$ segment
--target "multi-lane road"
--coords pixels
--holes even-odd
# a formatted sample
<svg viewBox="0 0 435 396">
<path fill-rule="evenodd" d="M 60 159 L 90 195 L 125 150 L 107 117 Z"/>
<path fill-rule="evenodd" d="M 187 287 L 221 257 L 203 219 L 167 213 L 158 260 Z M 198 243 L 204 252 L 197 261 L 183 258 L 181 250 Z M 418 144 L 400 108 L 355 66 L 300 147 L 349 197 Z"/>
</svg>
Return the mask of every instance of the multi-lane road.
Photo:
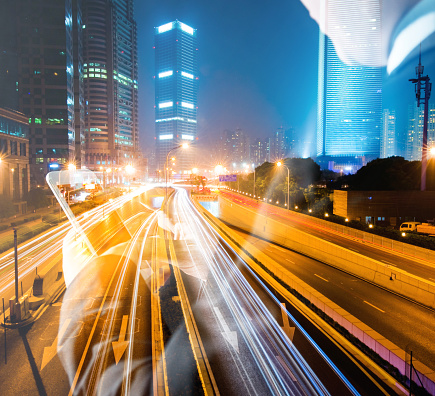
<svg viewBox="0 0 435 396">
<path fill-rule="evenodd" d="M 1 363 L 0 380 L 2 394 L 156 394 L 160 392 L 172 394 L 341 394 L 393 394 L 380 379 L 360 367 L 287 302 L 275 296 L 202 217 L 190 200 L 186 190 L 177 188 L 168 200 L 167 210 L 153 210 L 142 201 L 122 216 L 122 227 L 116 227 L 106 235 L 96 235 L 91 224 L 108 222 L 99 209 L 81 219 L 82 230 L 92 235 L 91 242 L 99 241 L 96 253 L 68 285 L 67 290 L 43 310 L 40 317 L 30 325 L 17 330 L 7 329 L 4 343 L 4 328 L 0 335 L 0 358 L 7 358 L 7 364 Z M 318 279 L 318 288 L 330 283 L 338 296 L 344 293 L 349 284 L 354 287 L 353 299 L 360 302 L 364 293 L 358 286 L 306 261 L 281 247 L 245 236 L 275 259 L 300 272 L 301 277 Z M 53 233 L 57 236 L 33 254 L 33 262 L 44 262 L 44 257 L 60 259 L 62 240 L 69 230 L 66 224 Z M 121 198 L 105 208 L 105 217 L 111 211 L 120 211 L 129 202 Z M 366 299 L 367 316 L 376 304 Z M 21 251 L 24 266 L 25 253 L 34 245 L 27 245 Z M 70 264 L 80 254 L 62 259 Z"/>
</svg>

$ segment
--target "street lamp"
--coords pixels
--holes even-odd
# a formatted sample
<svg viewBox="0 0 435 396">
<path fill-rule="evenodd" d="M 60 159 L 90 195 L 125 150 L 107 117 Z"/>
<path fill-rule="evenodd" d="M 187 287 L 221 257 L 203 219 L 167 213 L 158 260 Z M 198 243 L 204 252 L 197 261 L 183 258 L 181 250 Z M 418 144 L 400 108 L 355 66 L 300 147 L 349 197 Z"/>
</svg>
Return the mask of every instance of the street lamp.
<svg viewBox="0 0 435 396">
<path fill-rule="evenodd" d="M 180 148 L 186 149 L 190 146 L 186 143 L 183 143 L 169 150 L 168 154 L 167 152 L 165 167 L 165 205 L 167 201 L 168 177 L 168 162 L 170 153 Z"/>
<path fill-rule="evenodd" d="M 288 175 L 287 182 L 287 198 L 288 196 L 287 203 L 287 207 L 289 211 L 290 209 L 290 205 L 289 188 L 289 169 L 283 162 L 279 161 L 276 163 L 277 167 L 279 167 L 284 166 L 287 170 Z"/>
</svg>

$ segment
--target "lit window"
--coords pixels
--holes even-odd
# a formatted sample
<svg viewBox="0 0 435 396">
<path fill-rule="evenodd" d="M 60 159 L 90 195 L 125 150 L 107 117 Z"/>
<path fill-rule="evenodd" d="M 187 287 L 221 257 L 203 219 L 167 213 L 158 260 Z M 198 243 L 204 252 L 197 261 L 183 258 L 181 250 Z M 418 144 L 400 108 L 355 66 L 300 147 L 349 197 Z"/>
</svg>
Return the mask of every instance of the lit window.
<svg viewBox="0 0 435 396">
<path fill-rule="evenodd" d="M 168 140 L 173 139 L 173 134 L 163 134 L 165 135 L 160 135 L 159 138 L 159 140 Z"/>
<path fill-rule="evenodd" d="M 194 107 L 194 105 L 190 103 L 185 102 L 181 102 L 182 107 L 189 108 L 189 109 L 193 109 Z"/>
<path fill-rule="evenodd" d="M 172 29 L 173 29 L 173 23 L 171 22 L 166 24 L 165 24 L 158 27 L 158 33 L 163 33 Z"/>
<path fill-rule="evenodd" d="M 173 71 L 171 70 L 169 71 L 167 71 L 159 73 L 159 78 L 162 78 L 173 75 Z"/>
<path fill-rule="evenodd" d="M 173 102 L 171 101 L 167 102 L 164 102 L 159 104 L 159 108 L 163 109 L 164 108 L 172 107 L 173 106 Z"/>
<path fill-rule="evenodd" d="M 194 75 L 183 71 L 181 72 L 182 76 L 186 77 L 190 79 L 193 79 L 194 77 Z"/>
<path fill-rule="evenodd" d="M 179 24 L 181 29 L 182 30 L 187 33 L 193 35 L 194 31 L 194 29 L 187 25 L 184 25 L 186 24 L 180 22 Z"/>
</svg>

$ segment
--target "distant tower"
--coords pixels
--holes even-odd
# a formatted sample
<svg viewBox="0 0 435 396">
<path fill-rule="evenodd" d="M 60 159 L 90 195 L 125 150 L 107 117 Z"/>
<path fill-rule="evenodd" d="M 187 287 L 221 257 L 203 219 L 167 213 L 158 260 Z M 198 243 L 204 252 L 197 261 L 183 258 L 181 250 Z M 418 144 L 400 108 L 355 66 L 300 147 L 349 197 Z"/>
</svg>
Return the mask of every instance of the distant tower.
<svg viewBox="0 0 435 396">
<path fill-rule="evenodd" d="M 394 110 L 384 109 L 383 114 L 382 126 L 381 143 L 381 158 L 387 158 L 396 155 L 396 116 Z"/>
<path fill-rule="evenodd" d="M 364 66 L 353 61 L 345 64 L 338 56 L 332 40 L 320 31 L 319 52 L 318 97 L 317 154 L 317 159 L 324 167 L 328 162 L 344 166 L 350 165 L 354 170 L 363 165 L 366 161 L 379 157 L 380 151 L 380 138 L 382 107 L 382 68 Z M 348 12 L 347 7 L 353 6 L 346 1 L 330 1 L 326 0 L 319 11 L 330 31 L 345 35 L 351 25 L 365 38 L 365 47 L 357 49 L 372 64 L 381 64 L 381 17 L 379 1 L 375 0 L 368 0 L 360 4 L 355 2 L 354 7 L 359 7 L 360 19 L 357 27 L 352 20 L 346 20 L 347 16 L 353 14 Z M 344 41 L 345 50 L 350 53 L 355 50 L 353 40 Z"/>
<path fill-rule="evenodd" d="M 421 64 L 421 46 L 420 49 L 419 63 L 416 68 L 416 72 L 417 78 L 408 80 L 415 84 L 415 89 L 417 106 L 418 108 L 422 104 L 424 105 L 423 112 L 423 128 L 421 158 L 422 163 L 421 178 L 421 191 L 426 191 L 426 179 L 427 157 L 427 152 L 428 124 L 429 102 L 431 91 L 431 85 L 429 76 L 423 76 L 424 68 Z M 422 96 L 422 89 L 424 92 L 424 96 Z"/>
<path fill-rule="evenodd" d="M 177 20 L 155 28 L 155 116 L 156 150 L 157 169 L 163 171 L 167 154 L 169 150 L 183 143 L 192 144 L 197 138 L 197 104 L 198 79 L 197 56 L 197 30 Z M 177 159 L 175 169 L 181 173 L 187 172 L 192 168 L 193 162 L 192 148 L 187 150 L 175 152 L 174 155 Z"/>
</svg>

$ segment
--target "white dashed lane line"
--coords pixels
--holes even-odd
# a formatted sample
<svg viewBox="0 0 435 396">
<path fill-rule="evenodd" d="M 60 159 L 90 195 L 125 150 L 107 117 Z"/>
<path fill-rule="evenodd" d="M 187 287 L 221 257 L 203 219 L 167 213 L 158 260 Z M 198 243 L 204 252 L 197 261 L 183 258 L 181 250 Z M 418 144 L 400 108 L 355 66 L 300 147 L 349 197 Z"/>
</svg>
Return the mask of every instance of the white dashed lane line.
<svg viewBox="0 0 435 396">
<path fill-rule="evenodd" d="M 385 313 L 385 311 L 368 302 L 364 300 L 364 303 L 368 304 L 370 306 L 383 313 Z"/>
<path fill-rule="evenodd" d="M 316 274 L 314 274 L 315 276 L 325 281 L 325 282 L 329 282 L 330 281 Z"/>
</svg>

